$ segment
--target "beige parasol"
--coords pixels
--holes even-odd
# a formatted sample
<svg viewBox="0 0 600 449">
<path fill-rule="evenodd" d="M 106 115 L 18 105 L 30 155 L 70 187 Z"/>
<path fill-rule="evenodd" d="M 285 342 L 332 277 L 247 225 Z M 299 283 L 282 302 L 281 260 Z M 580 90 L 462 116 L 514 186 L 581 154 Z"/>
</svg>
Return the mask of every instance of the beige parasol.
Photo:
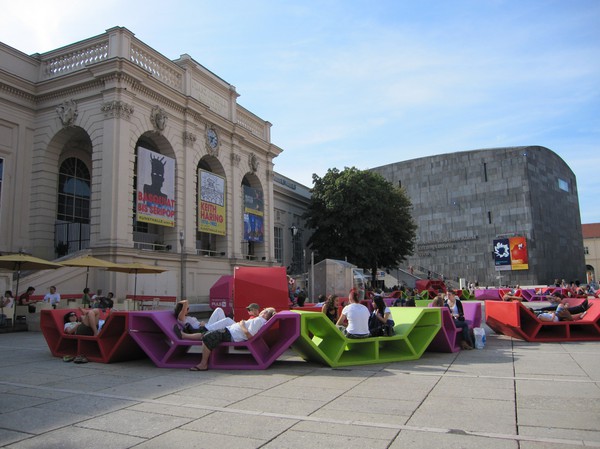
<svg viewBox="0 0 600 449">
<path fill-rule="evenodd" d="M 126 264 L 115 264 L 113 267 L 107 268 L 107 271 L 135 274 L 134 289 L 134 300 L 136 299 L 137 289 L 137 274 L 158 274 L 163 272 L 168 271 L 168 269 L 152 265 L 149 265 L 141 263 L 130 263 Z"/>
<path fill-rule="evenodd" d="M 61 268 L 62 265 L 22 253 L 6 255 L 0 256 L 0 268 L 12 271 L 17 273 L 17 281 L 15 295 L 14 294 L 15 301 L 13 308 L 13 326 L 15 325 L 16 305 L 17 305 L 20 276 L 22 270 L 40 270 Z"/>
<path fill-rule="evenodd" d="M 90 267 L 95 268 L 110 268 L 116 266 L 117 264 L 94 257 L 90 255 L 86 255 L 78 257 L 68 260 L 62 261 L 61 265 L 72 267 L 86 267 L 86 278 L 85 287 L 88 288 L 89 269 Z"/>
</svg>

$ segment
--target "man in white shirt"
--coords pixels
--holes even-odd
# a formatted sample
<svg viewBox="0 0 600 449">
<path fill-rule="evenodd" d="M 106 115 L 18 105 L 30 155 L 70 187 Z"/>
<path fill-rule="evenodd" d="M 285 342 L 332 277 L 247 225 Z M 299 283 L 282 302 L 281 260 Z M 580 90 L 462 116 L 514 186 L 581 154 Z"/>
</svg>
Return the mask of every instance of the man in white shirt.
<svg viewBox="0 0 600 449">
<path fill-rule="evenodd" d="M 344 307 L 340 316 L 336 324 L 338 327 L 342 326 L 347 320 L 347 325 L 343 332 L 347 338 L 366 338 L 370 336 L 369 328 L 368 324 L 370 313 L 368 308 L 360 303 L 359 297 L 356 291 L 354 291 L 349 295 L 350 303 Z"/>
<path fill-rule="evenodd" d="M 218 322 L 211 326 L 213 330 L 203 333 L 186 333 L 181 331 L 179 324 L 175 324 L 173 329 L 179 339 L 190 340 L 203 341 L 203 353 L 201 362 L 196 366 L 189 369 L 192 371 L 204 371 L 208 369 L 208 364 L 210 355 L 213 349 L 223 342 L 239 342 L 246 341 L 257 333 L 276 312 L 274 308 L 266 308 L 261 311 L 258 317 L 250 319 L 227 325 L 229 321 L 225 319 Z"/>
<path fill-rule="evenodd" d="M 44 302 L 49 302 L 54 310 L 57 306 L 60 302 L 60 296 L 61 295 L 56 292 L 56 287 L 52 285 L 49 289 L 49 293 L 46 294 L 43 299 Z"/>
</svg>

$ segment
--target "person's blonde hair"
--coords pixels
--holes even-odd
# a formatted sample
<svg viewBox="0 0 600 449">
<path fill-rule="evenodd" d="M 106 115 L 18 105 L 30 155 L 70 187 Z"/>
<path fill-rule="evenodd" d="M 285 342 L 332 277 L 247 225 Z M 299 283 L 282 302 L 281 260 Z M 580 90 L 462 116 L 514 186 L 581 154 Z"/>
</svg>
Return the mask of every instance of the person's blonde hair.
<svg viewBox="0 0 600 449">
<path fill-rule="evenodd" d="M 267 307 L 269 308 L 266 308 L 262 311 L 266 311 L 268 314 L 268 318 L 266 318 L 267 320 L 271 318 L 276 312 L 276 309 L 271 307 Z"/>
</svg>

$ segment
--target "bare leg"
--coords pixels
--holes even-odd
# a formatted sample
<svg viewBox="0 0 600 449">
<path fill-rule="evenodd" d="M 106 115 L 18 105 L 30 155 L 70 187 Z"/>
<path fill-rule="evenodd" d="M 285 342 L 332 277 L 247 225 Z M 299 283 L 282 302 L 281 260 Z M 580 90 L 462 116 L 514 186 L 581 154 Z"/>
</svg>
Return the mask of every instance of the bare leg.
<svg viewBox="0 0 600 449">
<path fill-rule="evenodd" d="M 98 336 L 98 330 L 99 310 L 97 309 L 93 309 L 82 315 L 82 323 L 90 327 L 94 331 L 94 336 Z"/>
<path fill-rule="evenodd" d="M 208 369 L 208 364 L 211 351 L 205 344 L 203 347 L 202 358 L 201 362 L 195 367 L 195 370 L 203 371 Z"/>
<path fill-rule="evenodd" d="M 203 334 L 201 333 L 195 333 L 191 334 L 183 332 L 181 332 L 181 335 L 182 339 L 187 340 L 201 341 L 203 338 Z"/>
</svg>

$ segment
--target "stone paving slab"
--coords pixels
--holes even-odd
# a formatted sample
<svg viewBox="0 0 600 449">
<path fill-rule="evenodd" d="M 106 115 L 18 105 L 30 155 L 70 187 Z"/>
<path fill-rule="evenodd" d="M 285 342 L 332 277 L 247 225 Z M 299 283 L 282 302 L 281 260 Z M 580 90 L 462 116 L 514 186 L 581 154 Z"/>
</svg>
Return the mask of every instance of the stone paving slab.
<svg viewBox="0 0 600 449">
<path fill-rule="evenodd" d="M 289 350 L 270 369 L 259 372 L 227 371 L 191 372 L 186 370 L 160 369 L 147 360 L 108 364 L 73 365 L 51 356 L 40 333 L 24 332 L 0 335 L 0 447 L 10 448 L 207 448 L 302 448 L 319 446 L 327 449 L 464 447 L 469 448 L 537 448 L 600 447 L 600 342 L 529 343 L 489 333 L 486 349 L 447 354 L 425 353 L 422 359 L 406 362 L 332 369 L 305 362 Z"/>
</svg>

